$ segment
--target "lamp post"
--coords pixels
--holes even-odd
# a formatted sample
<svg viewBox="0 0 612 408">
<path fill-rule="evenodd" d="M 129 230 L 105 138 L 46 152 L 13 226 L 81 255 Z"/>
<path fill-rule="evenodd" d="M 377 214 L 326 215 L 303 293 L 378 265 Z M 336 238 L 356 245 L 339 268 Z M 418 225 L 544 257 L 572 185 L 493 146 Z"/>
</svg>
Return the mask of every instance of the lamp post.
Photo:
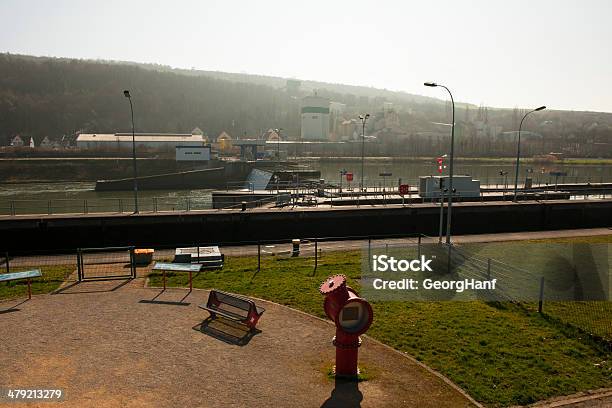
<svg viewBox="0 0 612 408">
<path fill-rule="evenodd" d="M 517 200 L 518 176 L 519 176 L 520 154 L 520 150 L 521 132 L 523 122 L 529 114 L 546 109 L 546 106 L 541 106 L 528 112 L 524 115 L 520 123 L 518 135 L 517 150 L 516 164 L 515 175 L 514 196 L 513 201 L 516 202 Z"/>
<path fill-rule="evenodd" d="M 364 186 L 364 165 L 365 143 L 365 126 L 367 121 L 370 116 L 369 114 L 364 114 L 366 115 L 359 115 L 359 119 L 361 120 L 362 126 L 362 153 L 361 174 L 361 186 L 363 192 Z"/>
<path fill-rule="evenodd" d="M 276 128 L 278 129 L 274 129 L 274 130 L 277 135 L 277 167 L 280 168 L 280 143 L 282 128 Z"/>
<path fill-rule="evenodd" d="M 137 173 L 136 154 L 135 135 L 134 118 L 133 105 L 131 100 L 131 96 L 129 90 L 124 90 L 123 92 L 125 97 L 129 100 L 131 112 L 132 134 L 132 147 L 133 169 L 133 179 L 134 201 L 134 214 L 139 214 L 138 205 L 138 194 Z"/>
<path fill-rule="evenodd" d="M 451 235 L 451 224 L 452 202 L 452 197 L 454 192 L 453 185 L 453 175 L 454 153 L 454 140 L 455 118 L 455 109 L 454 100 L 453 96 L 451 92 L 446 86 L 432 82 L 425 82 L 424 85 L 430 87 L 441 87 L 445 89 L 449 94 L 451 99 L 452 105 L 451 139 L 450 158 L 449 172 L 448 199 L 447 224 L 446 237 L 446 243 L 449 244 L 449 251 L 450 251 Z M 449 253 L 449 263 L 450 261 L 450 252 Z"/>
</svg>

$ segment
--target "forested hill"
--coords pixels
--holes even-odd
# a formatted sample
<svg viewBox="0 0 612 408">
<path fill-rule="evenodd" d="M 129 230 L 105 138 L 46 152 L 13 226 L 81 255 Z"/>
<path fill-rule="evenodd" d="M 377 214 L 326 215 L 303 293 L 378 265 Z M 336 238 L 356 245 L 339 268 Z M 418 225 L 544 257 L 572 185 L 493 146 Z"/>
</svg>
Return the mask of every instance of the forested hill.
<svg viewBox="0 0 612 408">
<path fill-rule="evenodd" d="M 77 132 L 119 132 L 131 130 L 129 102 L 123 96 L 123 89 L 130 89 L 134 106 L 137 132 L 175 132 L 186 133 L 198 126 L 212 139 L 225 130 L 233 136 L 260 136 L 266 129 L 282 127 L 286 136 L 297 137 L 300 132 L 300 98 L 314 92 L 346 105 L 344 118 L 354 118 L 360 113 L 368 112 L 373 114 L 366 131 L 377 131 L 386 126 L 382 109 L 384 101 L 392 102 L 397 118 L 395 134 L 440 134 L 440 126 L 434 123 L 448 120 L 451 107 L 442 100 L 404 93 L 365 87 L 304 81 L 299 92 L 292 94 L 285 89 L 286 79 L 274 77 L 206 71 L 177 69 L 159 65 L 112 61 L 96 61 L 0 54 L 0 145 L 6 145 L 12 136 L 33 137 L 38 144 L 46 135 L 55 140 L 63 135 L 71 137 Z M 538 114 L 538 122 L 530 128 L 540 134 L 555 148 L 572 145 L 597 145 L 596 153 L 609 148 L 612 137 L 612 114 L 608 113 L 546 110 Z M 517 130 L 522 111 L 515 109 L 488 109 L 457 103 L 457 122 L 461 127 L 462 138 L 476 146 L 486 142 L 479 134 L 483 121 L 492 129 L 503 131 Z"/>
<path fill-rule="evenodd" d="M 225 130 L 234 135 L 257 135 L 269 128 L 282 127 L 288 135 L 299 135 L 299 97 L 289 95 L 282 84 L 283 79 L 201 71 L 175 70 L 163 66 L 113 62 L 106 62 L 0 54 L 0 145 L 5 145 L 10 138 L 17 134 L 39 140 L 46 136 L 54 138 L 77 131 L 113 132 L 130 130 L 129 106 L 121 91 L 130 88 L 134 105 L 137 132 L 188 132 L 197 126 L 213 137 Z M 311 93 L 316 84 L 321 85 L 319 93 L 340 102 L 347 102 L 353 106 L 382 104 L 387 98 L 371 98 L 363 94 L 378 95 L 375 89 L 328 84 L 328 88 L 322 88 L 326 84 L 310 82 L 303 94 Z M 380 94 L 391 96 L 396 93 L 380 90 Z M 425 101 L 438 101 L 434 99 L 415 96 Z M 402 94 L 407 97 L 401 102 L 409 102 L 409 94 Z M 353 90 L 354 94 L 342 94 L 347 90 Z"/>
<path fill-rule="evenodd" d="M 250 133 L 271 127 L 281 127 L 294 131 L 298 122 L 299 102 L 282 91 L 268 86 L 228 81 L 206 77 L 196 77 L 144 69 L 134 66 L 73 60 L 23 57 L 1 54 L 0 59 L 0 144 L 5 144 L 7 137 L 17 134 L 38 138 L 72 133 L 80 129 L 87 131 L 108 132 L 130 130 L 129 105 L 123 94 L 123 89 L 130 89 L 134 104 L 137 131 L 188 132 L 197 126 L 215 136 L 222 130 Z"/>
</svg>

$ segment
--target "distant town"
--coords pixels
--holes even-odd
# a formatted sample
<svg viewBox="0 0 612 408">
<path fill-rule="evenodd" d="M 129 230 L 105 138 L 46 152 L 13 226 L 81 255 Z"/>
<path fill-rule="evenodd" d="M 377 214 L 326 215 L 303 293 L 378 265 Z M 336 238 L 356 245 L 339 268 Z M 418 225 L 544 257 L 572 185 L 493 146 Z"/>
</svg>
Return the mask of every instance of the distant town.
<svg viewBox="0 0 612 408">
<path fill-rule="evenodd" d="M 197 71 L 176 70 L 156 65 L 130 65 L 107 62 L 41 58 L 1 54 L 0 67 L 9 72 L 13 69 L 27 69 L 21 79 L 24 85 L 39 76 L 55 81 L 70 75 L 84 75 L 92 81 L 81 85 L 65 83 L 63 90 L 52 88 L 47 91 L 46 102 L 38 102 L 16 84 L 8 84 L 4 102 L 12 107 L 6 119 L 0 123 L 0 153 L 28 148 L 47 150 L 118 151 L 131 149 L 131 134 L 119 88 L 114 96 L 92 84 L 108 82 L 110 73 L 130 81 L 138 74 L 138 88 L 133 90 L 136 119 L 137 147 L 140 154 L 150 151 L 174 151 L 175 146 L 210 145 L 212 150 L 222 156 L 241 156 L 251 160 L 275 157 L 280 154 L 298 157 L 361 157 L 362 143 L 368 144 L 364 155 L 374 157 L 436 157 L 448 153 L 447 139 L 451 106 L 450 102 L 397 92 L 289 79 Z M 550 109 L 530 119 L 521 132 L 523 156 L 555 160 L 566 157 L 612 158 L 612 113 L 554 111 Z M 502 109 L 457 102 L 456 110 L 457 157 L 513 157 L 520 121 L 527 107 Z M 253 150 L 241 148 L 245 140 L 263 140 L 256 157 Z M 198 89 L 207 94 L 214 94 L 219 102 L 216 107 L 193 92 Z M 162 98 L 169 101 L 163 106 L 153 100 L 161 93 L 160 82 L 169 90 Z M 363 124 L 358 116 L 367 113 L 369 118 Z M 54 114 L 59 107 L 67 114 Z M 18 118 L 25 115 L 30 119 L 26 122 Z M 79 95 L 72 99 L 66 93 Z"/>
</svg>

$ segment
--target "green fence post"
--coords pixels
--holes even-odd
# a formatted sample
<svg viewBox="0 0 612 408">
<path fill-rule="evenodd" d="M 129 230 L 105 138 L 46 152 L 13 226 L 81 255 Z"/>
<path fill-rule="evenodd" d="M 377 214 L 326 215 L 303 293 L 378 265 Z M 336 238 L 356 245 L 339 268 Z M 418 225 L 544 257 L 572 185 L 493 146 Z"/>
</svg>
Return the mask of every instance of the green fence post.
<svg viewBox="0 0 612 408">
<path fill-rule="evenodd" d="M 81 264 L 82 260 L 81 248 L 77 249 L 77 277 L 79 282 L 82 281 L 82 268 Z"/>
<path fill-rule="evenodd" d="M 542 313 L 543 306 L 544 286 L 544 277 L 542 276 L 540 280 L 540 291 L 539 295 L 538 312 L 541 313 Z"/>
<path fill-rule="evenodd" d="M 132 246 L 130 248 L 130 261 L 131 275 L 132 279 L 135 279 L 136 278 L 136 274 L 135 255 L 135 248 L 136 247 Z"/>
<path fill-rule="evenodd" d="M 316 272 L 318 267 L 318 241 L 315 237 L 315 264 L 313 274 L 313 277 Z"/>
<path fill-rule="evenodd" d="M 257 267 L 257 272 L 260 272 L 261 266 L 261 246 L 259 241 L 257 244 L 258 266 Z"/>
</svg>

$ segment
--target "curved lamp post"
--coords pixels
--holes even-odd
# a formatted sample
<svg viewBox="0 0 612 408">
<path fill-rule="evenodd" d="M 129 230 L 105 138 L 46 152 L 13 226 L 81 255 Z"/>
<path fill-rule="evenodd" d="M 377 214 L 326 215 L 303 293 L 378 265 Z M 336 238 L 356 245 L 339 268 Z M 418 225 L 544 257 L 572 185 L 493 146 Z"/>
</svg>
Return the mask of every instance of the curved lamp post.
<svg viewBox="0 0 612 408">
<path fill-rule="evenodd" d="M 455 118 L 455 109 L 454 100 L 453 96 L 451 92 L 446 86 L 432 82 L 425 82 L 424 85 L 428 87 L 441 87 L 445 89 L 449 94 L 451 99 L 452 105 L 451 139 L 450 158 L 449 172 L 448 199 L 447 224 L 446 233 L 446 243 L 449 244 L 451 243 L 451 216 L 452 208 L 453 186 L 453 174 L 454 152 L 454 140 Z M 450 262 L 450 256 L 449 259 Z"/>
<path fill-rule="evenodd" d="M 365 142 L 365 126 L 367 121 L 370 116 L 370 114 L 367 114 L 363 115 L 359 115 L 359 119 L 361 120 L 362 126 L 362 153 L 361 174 L 361 185 L 362 191 L 364 188 L 364 164 Z"/>
<path fill-rule="evenodd" d="M 280 144 L 282 128 L 278 128 L 274 129 L 274 131 L 277 135 L 277 169 L 280 168 Z"/>
<path fill-rule="evenodd" d="M 513 202 L 517 201 L 518 180 L 519 174 L 520 157 L 520 153 L 521 131 L 523 122 L 527 116 L 534 112 L 540 111 L 546 109 L 546 106 L 541 106 L 528 112 L 524 115 L 520 123 L 518 134 L 517 151 L 515 175 L 514 194 Z"/>
<path fill-rule="evenodd" d="M 123 92 L 125 97 L 129 100 L 131 112 L 132 132 L 132 147 L 133 169 L 133 179 L 134 201 L 134 214 L 139 214 L 138 205 L 138 196 L 137 173 L 136 154 L 135 135 L 134 118 L 133 105 L 131 100 L 131 96 L 129 90 L 124 90 Z"/>
</svg>

